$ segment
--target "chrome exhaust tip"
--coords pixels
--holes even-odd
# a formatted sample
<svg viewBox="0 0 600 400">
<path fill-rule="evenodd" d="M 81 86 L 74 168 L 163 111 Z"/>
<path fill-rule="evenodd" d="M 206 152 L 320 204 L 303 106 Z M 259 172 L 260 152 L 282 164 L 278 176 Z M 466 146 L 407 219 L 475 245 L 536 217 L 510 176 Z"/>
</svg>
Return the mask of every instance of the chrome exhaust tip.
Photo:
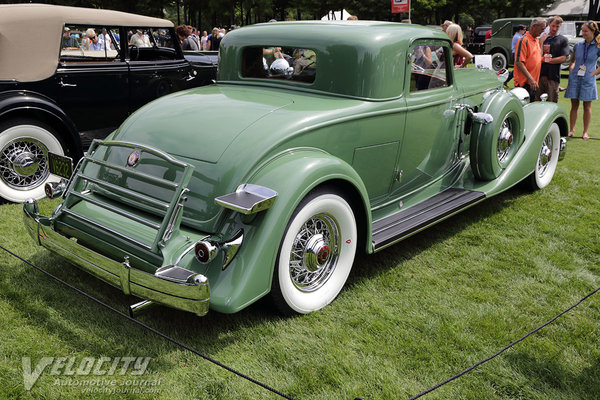
<svg viewBox="0 0 600 400">
<path fill-rule="evenodd" d="M 152 301 L 146 300 L 139 302 L 129 306 L 129 317 L 134 318 L 155 305 Z"/>
</svg>

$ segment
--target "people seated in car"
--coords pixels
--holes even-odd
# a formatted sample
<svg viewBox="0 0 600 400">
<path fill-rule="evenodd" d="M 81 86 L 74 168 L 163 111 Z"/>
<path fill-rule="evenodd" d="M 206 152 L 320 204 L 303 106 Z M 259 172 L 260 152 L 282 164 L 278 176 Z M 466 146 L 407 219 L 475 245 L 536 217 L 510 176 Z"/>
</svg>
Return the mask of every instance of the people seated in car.
<svg viewBox="0 0 600 400">
<path fill-rule="evenodd" d="M 131 46 L 142 47 L 151 47 L 151 44 L 149 39 L 144 33 L 141 29 L 137 29 L 136 32 L 131 37 L 129 41 L 129 45 Z"/>
<path fill-rule="evenodd" d="M 307 49 L 295 49 L 293 53 L 294 63 L 294 75 L 299 75 L 307 69 L 314 69 L 316 66 L 316 54 L 313 50 Z"/>
<path fill-rule="evenodd" d="M 99 38 L 94 29 L 90 28 L 86 31 L 86 36 L 89 41 L 88 45 L 88 49 L 91 50 L 104 50 L 104 42 L 100 42 Z"/>
<path fill-rule="evenodd" d="M 64 29 L 62 44 L 62 48 L 79 48 L 80 44 L 78 39 L 76 35 L 71 35 L 70 28 L 66 27 Z"/>
</svg>

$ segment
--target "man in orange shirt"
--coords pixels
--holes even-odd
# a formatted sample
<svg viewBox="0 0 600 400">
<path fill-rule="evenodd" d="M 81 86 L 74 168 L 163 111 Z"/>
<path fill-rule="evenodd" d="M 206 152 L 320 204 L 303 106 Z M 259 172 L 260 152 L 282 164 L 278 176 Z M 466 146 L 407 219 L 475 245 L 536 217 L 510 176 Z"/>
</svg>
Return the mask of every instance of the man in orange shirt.
<svg viewBox="0 0 600 400">
<path fill-rule="evenodd" d="M 538 88 L 538 83 L 542 61 L 542 51 L 538 38 L 544 30 L 546 26 L 546 20 L 537 16 L 532 21 L 529 29 L 521 39 L 517 43 L 515 50 L 515 63 L 514 74 L 515 86 L 523 87 L 530 93 L 530 101 L 535 101 L 535 94 Z"/>
</svg>

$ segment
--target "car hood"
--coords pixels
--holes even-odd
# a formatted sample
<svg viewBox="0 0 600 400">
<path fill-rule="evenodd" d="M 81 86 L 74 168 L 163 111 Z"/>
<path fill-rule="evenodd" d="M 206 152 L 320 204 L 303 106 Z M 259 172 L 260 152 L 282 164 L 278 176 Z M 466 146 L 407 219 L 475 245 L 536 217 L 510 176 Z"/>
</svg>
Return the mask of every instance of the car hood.
<svg viewBox="0 0 600 400">
<path fill-rule="evenodd" d="M 175 93 L 157 100 L 145 106 L 131 116 L 115 133 L 114 139 L 150 145 L 173 155 L 216 164 L 230 144 L 246 129 L 263 117 L 294 102 L 291 97 L 237 87 L 223 87 L 214 85 Z"/>
</svg>

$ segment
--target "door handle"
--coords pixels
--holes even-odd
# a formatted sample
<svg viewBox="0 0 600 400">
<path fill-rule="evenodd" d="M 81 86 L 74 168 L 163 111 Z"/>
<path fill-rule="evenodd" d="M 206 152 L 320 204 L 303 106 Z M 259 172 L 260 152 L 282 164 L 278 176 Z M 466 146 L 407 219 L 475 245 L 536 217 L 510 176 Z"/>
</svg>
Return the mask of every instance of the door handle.
<svg viewBox="0 0 600 400">
<path fill-rule="evenodd" d="M 197 72 L 196 70 L 191 70 L 193 71 L 188 72 L 188 75 L 183 79 L 187 82 L 188 82 L 196 78 Z"/>
<path fill-rule="evenodd" d="M 73 84 L 65 83 L 63 82 L 63 78 L 60 78 L 59 83 L 60 86 L 63 87 L 77 87 L 77 84 Z"/>
</svg>

